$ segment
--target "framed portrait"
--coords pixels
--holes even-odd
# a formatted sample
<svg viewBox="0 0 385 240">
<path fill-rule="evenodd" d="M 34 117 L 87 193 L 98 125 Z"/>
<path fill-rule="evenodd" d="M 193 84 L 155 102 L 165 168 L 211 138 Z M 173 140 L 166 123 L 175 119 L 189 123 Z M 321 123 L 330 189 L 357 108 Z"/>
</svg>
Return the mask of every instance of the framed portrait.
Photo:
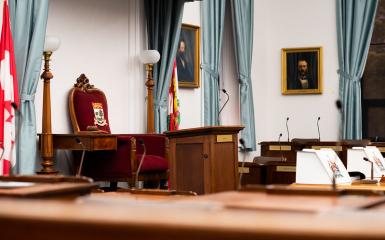
<svg viewBox="0 0 385 240">
<path fill-rule="evenodd" d="M 196 88 L 200 87 L 200 76 L 199 72 L 200 62 L 200 28 L 197 26 L 186 24 L 182 24 L 176 57 L 177 70 L 178 78 L 178 83 L 179 87 Z"/>
<path fill-rule="evenodd" d="M 308 48 L 286 48 L 282 49 L 282 94 L 286 95 L 291 94 L 322 94 L 322 47 L 310 47 Z"/>
</svg>

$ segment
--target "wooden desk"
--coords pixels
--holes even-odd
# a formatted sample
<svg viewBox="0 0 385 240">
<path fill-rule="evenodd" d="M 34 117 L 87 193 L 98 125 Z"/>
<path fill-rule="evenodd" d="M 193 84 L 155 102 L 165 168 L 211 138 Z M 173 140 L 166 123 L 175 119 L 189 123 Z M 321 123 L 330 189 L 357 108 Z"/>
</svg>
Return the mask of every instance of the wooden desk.
<svg viewBox="0 0 385 240">
<path fill-rule="evenodd" d="M 257 164 L 252 164 L 250 167 L 250 174 L 245 174 L 244 177 L 249 180 L 242 185 L 251 184 L 290 184 L 295 182 L 296 158 L 297 151 L 300 151 L 305 148 L 319 149 L 322 148 L 330 148 L 334 150 L 343 162 L 346 167 L 347 163 L 347 149 L 358 146 L 363 146 L 366 141 L 323 141 L 319 142 L 313 141 L 305 142 L 307 141 L 297 142 L 278 142 L 275 141 L 271 142 L 261 142 L 261 156 L 272 157 L 282 157 L 286 158 L 286 162 L 274 162 L 261 166 Z M 373 146 L 380 143 L 372 143 Z"/>
<path fill-rule="evenodd" d="M 324 148 L 330 148 L 334 150 L 340 158 L 346 167 L 347 159 L 347 149 L 354 147 L 359 147 L 364 146 L 362 141 L 325 141 L 317 142 L 311 141 L 307 142 L 305 141 L 301 143 L 291 142 L 281 142 L 281 143 L 273 141 L 273 142 L 260 142 L 261 148 L 261 156 L 277 157 L 281 157 L 281 153 L 287 160 L 287 162 L 296 162 L 296 155 L 297 151 L 300 151 L 305 148 L 317 149 Z M 279 149 L 281 144 L 281 150 Z"/>
<path fill-rule="evenodd" d="M 373 142 L 369 144 L 372 146 L 376 146 L 380 151 L 385 158 L 385 142 Z"/>
<path fill-rule="evenodd" d="M 75 198 L 90 193 L 92 189 L 96 189 L 96 184 L 92 183 L 92 179 L 85 177 L 62 176 L 58 175 L 53 176 L 43 175 L 20 175 L 16 176 L 0 176 L 0 197 L 29 198 L 48 198 L 63 199 L 61 198 L 70 199 Z"/>
<path fill-rule="evenodd" d="M 117 150 L 117 139 L 116 135 L 110 134 L 52 134 L 52 143 L 43 145 L 43 134 L 39 134 L 39 143 L 41 151 L 50 154 L 46 154 L 45 161 L 53 162 L 53 153 L 55 149 L 76 150 L 96 151 L 105 150 Z M 39 173 L 45 174 L 57 173 L 54 165 L 46 164 L 42 164 L 43 168 Z M 44 147 L 45 149 L 41 149 Z"/>
<path fill-rule="evenodd" d="M 104 196 L 82 198 L 75 202 L 54 201 L 0 200 L 0 224 L 2 228 L 2 238 L 7 239 L 54 240 L 68 240 L 137 239 L 157 239 L 161 240 L 172 239 L 183 239 L 190 240 L 194 239 L 207 240 L 222 239 L 227 240 L 250 239 L 279 239 L 300 240 L 309 239 L 318 240 L 335 239 L 339 240 L 354 239 L 358 240 L 367 239 L 385 239 L 385 229 L 383 225 L 385 218 L 385 212 L 377 212 L 373 213 L 364 209 L 368 204 L 383 201 L 383 197 L 328 197 L 272 195 L 256 193 L 225 192 L 217 194 L 195 197 L 185 200 L 157 201 L 115 198 L 110 195 Z"/>
<path fill-rule="evenodd" d="M 48 198 L 63 199 L 61 198 L 69 199 L 73 199 L 82 195 L 90 194 L 91 190 L 96 188 L 96 184 L 90 183 L 70 183 L 60 182 L 58 183 L 31 183 L 32 185 L 24 187 L 16 188 L 8 188 L 4 189 L 0 188 L 0 197 L 5 197 L 10 198 L 8 197 L 19 198 L 36 198 L 41 199 Z"/>
<path fill-rule="evenodd" d="M 295 176 L 296 166 L 295 162 L 270 162 L 263 164 L 256 163 L 250 162 L 245 163 L 243 169 L 241 169 L 242 164 L 240 161 L 239 166 L 239 172 L 243 172 L 242 180 L 241 185 L 256 184 L 268 185 L 273 184 L 284 184 L 291 183 L 295 182 Z"/>
</svg>

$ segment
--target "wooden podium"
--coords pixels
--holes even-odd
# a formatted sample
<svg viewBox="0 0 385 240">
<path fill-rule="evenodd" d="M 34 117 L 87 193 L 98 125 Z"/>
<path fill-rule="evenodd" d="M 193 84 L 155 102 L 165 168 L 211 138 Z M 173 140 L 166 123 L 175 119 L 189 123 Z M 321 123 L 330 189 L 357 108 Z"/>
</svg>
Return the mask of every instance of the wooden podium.
<svg viewBox="0 0 385 240">
<path fill-rule="evenodd" d="M 170 156 L 169 154 L 170 166 L 170 188 L 179 191 L 193 191 L 199 194 L 211 193 L 236 189 L 238 184 L 238 132 L 244 128 L 241 126 L 211 126 L 198 128 L 186 129 L 164 133 L 169 137 Z"/>
</svg>

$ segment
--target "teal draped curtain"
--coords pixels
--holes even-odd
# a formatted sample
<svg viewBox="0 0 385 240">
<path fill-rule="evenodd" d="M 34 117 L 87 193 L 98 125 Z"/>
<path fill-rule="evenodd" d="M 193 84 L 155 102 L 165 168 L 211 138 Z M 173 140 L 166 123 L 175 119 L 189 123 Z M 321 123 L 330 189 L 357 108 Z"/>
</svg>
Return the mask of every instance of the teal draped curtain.
<svg viewBox="0 0 385 240">
<path fill-rule="evenodd" d="M 33 174 L 35 171 L 35 164 L 37 152 L 36 139 L 36 120 L 34 99 L 39 79 L 42 61 L 42 57 L 45 37 L 46 33 L 46 27 L 48 15 L 48 0 L 9 0 L 10 12 L 15 54 L 16 61 L 17 75 L 19 86 L 19 93 L 21 102 L 20 107 L 20 113 L 18 116 L 18 121 L 17 151 L 17 162 L 16 167 L 13 171 L 20 174 Z"/>
<path fill-rule="evenodd" d="M 222 39 L 224 25 L 225 5 L 226 1 L 222 0 L 203 0 L 201 3 L 202 25 L 202 62 L 201 66 L 202 72 L 202 80 L 204 87 L 204 125 L 209 126 L 218 124 L 219 102 L 219 75 L 218 71 L 221 59 Z"/>
<path fill-rule="evenodd" d="M 339 96 L 342 102 L 342 137 L 345 139 L 362 139 L 362 120 L 361 97 L 361 80 L 366 62 L 373 29 L 378 0 L 337 0 L 336 4 L 337 16 L 337 36 L 338 40 L 339 74 Z"/>
<path fill-rule="evenodd" d="M 241 134 L 242 139 L 244 140 L 246 149 L 250 151 L 256 151 L 255 127 L 253 98 L 251 76 L 251 71 L 253 48 L 253 33 L 254 11 L 254 0 L 238 0 L 236 1 L 231 1 L 231 8 L 233 23 L 233 28 L 235 48 L 236 66 L 237 66 L 240 89 L 239 87 L 240 95 L 240 118 L 241 122 L 245 127 Z"/>
<path fill-rule="evenodd" d="M 155 130 L 159 133 L 167 130 L 167 111 L 168 91 L 170 84 L 173 65 L 178 45 L 184 6 L 185 0 L 146 0 L 144 2 L 147 27 L 148 48 L 159 51 L 161 57 L 159 62 L 154 65 L 153 73 L 153 77 L 155 81 L 154 96 L 154 110 Z"/>
</svg>

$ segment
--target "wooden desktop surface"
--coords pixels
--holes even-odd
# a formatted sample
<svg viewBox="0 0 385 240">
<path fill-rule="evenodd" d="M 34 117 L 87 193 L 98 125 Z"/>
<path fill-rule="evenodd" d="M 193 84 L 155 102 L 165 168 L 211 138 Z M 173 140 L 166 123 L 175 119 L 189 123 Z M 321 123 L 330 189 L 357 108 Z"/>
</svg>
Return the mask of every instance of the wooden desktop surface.
<svg viewBox="0 0 385 240">
<path fill-rule="evenodd" d="M 377 183 L 379 184 L 339 184 L 337 185 L 337 189 L 350 190 L 365 190 L 370 191 L 385 192 L 385 184 L 381 184 Z M 331 185 L 329 184 L 298 184 L 295 183 L 290 185 L 289 184 L 288 188 L 299 189 L 331 189 Z"/>
<path fill-rule="evenodd" d="M 383 225 L 385 218 L 385 212 L 361 210 L 364 205 L 379 201 L 385 201 L 383 196 L 350 196 L 334 197 L 296 196 L 274 195 L 263 193 L 231 192 L 222 193 L 193 197 L 183 197 L 179 199 L 139 199 L 129 194 L 120 195 L 116 193 L 102 194 L 93 194 L 88 197 L 83 197 L 73 202 L 40 200 L 20 200 L 0 199 L 0 223 L 2 227 L 2 239 L 30 239 L 81 240 L 118 239 L 237 239 L 377 239 L 385 238 L 385 229 Z"/>
<path fill-rule="evenodd" d="M 57 175 L 53 176 L 43 175 L 14 175 L 12 176 L 0 176 L 0 198 L 8 197 L 17 198 L 36 198 L 43 199 L 41 198 L 60 199 L 69 199 L 78 197 L 82 195 L 90 194 L 92 190 L 96 189 L 96 184 L 94 184 L 90 178 L 85 177 L 81 177 Z"/>
<path fill-rule="evenodd" d="M 12 188 L 6 189 L 0 188 L 0 197 L 7 197 L 28 198 L 75 198 L 81 195 L 85 195 L 90 193 L 92 189 L 96 188 L 96 185 L 92 183 L 67 183 L 63 182 L 61 183 L 35 183 L 31 186 L 20 188 Z"/>
<path fill-rule="evenodd" d="M 95 134 L 97 133 L 92 134 L 88 133 L 89 134 L 52 134 L 53 140 L 53 148 L 56 149 L 79 150 L 95 151 L 102 150 L 117 150 L 117 136 L 112 134 Z"/>
</svg>

